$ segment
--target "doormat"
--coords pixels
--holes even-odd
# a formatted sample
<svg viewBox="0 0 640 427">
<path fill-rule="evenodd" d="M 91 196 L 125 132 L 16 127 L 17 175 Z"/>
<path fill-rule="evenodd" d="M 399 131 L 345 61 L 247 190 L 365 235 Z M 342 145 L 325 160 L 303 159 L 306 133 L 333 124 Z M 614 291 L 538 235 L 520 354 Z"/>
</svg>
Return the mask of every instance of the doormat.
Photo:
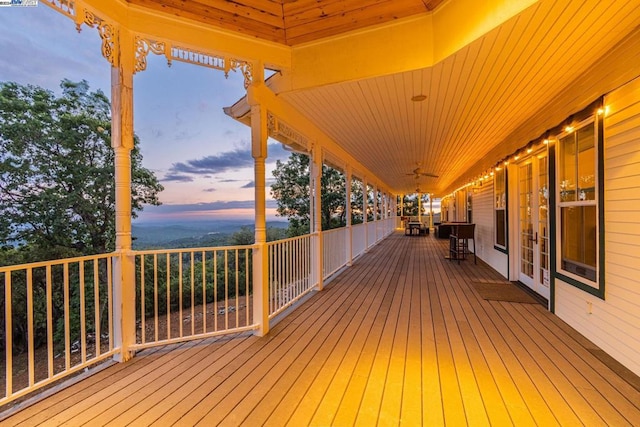
<svg viewBox="0 0 640 427">
<path fill-rule="evenodd" d="M 534 304 L 539 304 L 539 302 L 529 295 L 523 290 L 511 283 L 505 282 L 472 282 L 475 289 L 483 299 L 487 300 Z"/>
</svg>

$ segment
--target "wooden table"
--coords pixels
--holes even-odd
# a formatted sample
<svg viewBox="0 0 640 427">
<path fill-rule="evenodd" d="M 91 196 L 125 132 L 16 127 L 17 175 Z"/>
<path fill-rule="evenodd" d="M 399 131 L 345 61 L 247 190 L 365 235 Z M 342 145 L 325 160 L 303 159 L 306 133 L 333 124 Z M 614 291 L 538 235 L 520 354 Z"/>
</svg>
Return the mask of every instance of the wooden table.
<svg viewBox="0 0 640 427">
<path fill-rule="evenodd" d="M 420 232 L 422 225 L 420 222 L 408 222 L 407 224 L 407 228 L 409 231 L 409 235 L 420 235 Z M 406 235 L 406 230 L 405 233 Z"/>
</svg>

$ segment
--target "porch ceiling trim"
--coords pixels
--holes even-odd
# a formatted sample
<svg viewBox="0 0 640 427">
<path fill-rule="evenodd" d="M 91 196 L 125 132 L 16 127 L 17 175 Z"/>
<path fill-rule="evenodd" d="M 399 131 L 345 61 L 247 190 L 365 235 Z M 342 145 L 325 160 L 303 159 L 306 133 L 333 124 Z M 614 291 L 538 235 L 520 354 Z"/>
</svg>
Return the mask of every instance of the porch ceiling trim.
<svg viewBox="0 0 640 427">
<path fill-rule="evenodd" d="M 290 47 L 276 43 L 251 37 L 194 21 L 165 14 L 143 7 L 127 3 L 121 0 L 84 0 L 76 3 L 82 3 L 99 12 L 101 16 L 129 29 L 133 32 L 146 38 L 161 41 L 170 41 L 174 44 L 186 48 L 204 51 L 246 60 L 254 60 L 259 58 L 267 68 L 279 70 L 291 68 L 291 51 Z M 44 0 L 47 4 L 51 0 Z"/>
</svg>

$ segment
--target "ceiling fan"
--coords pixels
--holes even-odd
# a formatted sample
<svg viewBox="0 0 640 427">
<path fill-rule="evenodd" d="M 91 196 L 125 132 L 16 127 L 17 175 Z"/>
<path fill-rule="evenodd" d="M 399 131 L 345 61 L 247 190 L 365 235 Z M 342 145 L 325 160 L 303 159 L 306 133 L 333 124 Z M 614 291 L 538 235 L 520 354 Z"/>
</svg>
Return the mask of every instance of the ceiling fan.
<svg viewBox="0 0 640 427">
<path fill-rule="evenodd" d="M 435 174 L 427 172 L 425 172 L 420 168 L 422 167 L 418 167 L 412 171 L 413 172 L 409 173 L 405 174 L 410 176 L 413 175 L 415 179 L 418 179 L 423 176 L 426 177 L 438 178 L 439 176 Z"/>
</svg>

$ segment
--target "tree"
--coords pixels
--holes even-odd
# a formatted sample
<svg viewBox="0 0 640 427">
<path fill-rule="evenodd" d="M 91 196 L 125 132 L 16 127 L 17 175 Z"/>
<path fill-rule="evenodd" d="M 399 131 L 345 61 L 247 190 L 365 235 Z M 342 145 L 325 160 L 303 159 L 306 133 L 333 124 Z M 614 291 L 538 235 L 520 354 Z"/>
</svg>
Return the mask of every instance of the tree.
<svg viewBox="0 0 640 427">
<path fill-rule="evenodd" d="M 310 181 L 309 156 L 297 153 L 293 153 L 286 162 L 277 161 L 274 173 L 275 182 L 271 187 L 271 193 L 278 205 L 277 209 L 278 215 L 289 218 L 289 236 L 295 236 L 305 234 L 310 231 Z M 321 182 L 321 217 L 323 230 L 346 226 L 346 196 L 345 177 L 341 172 L 323 164 Z M 352 182 L 352 206 L 357 206 L 362 197 L 361 187 Z"/>
<path fill-rule="evenodd" d="M 77 254 L 105 253 L 114 249 L 115 233 L 115 201 L 114 154 L 110 144 L 111 113 L 109 100 L 100 90 L 91 92 L 86 81 L 76 83 L 63 79 L 61 96 L 39 87 L 8 82 L 0 84 L 0 240 L 38 248 L 54 257 L 57 251 L 67 253 L 69 249 Z M 138 138 L 134 136 L 134 148 L 131 153 L 132 167 L 132 207 L 133 217 L 147 204 L 159 205 L 158 193 L 164 189 L 151 171 L 143 167 Z"/>
</svg>

